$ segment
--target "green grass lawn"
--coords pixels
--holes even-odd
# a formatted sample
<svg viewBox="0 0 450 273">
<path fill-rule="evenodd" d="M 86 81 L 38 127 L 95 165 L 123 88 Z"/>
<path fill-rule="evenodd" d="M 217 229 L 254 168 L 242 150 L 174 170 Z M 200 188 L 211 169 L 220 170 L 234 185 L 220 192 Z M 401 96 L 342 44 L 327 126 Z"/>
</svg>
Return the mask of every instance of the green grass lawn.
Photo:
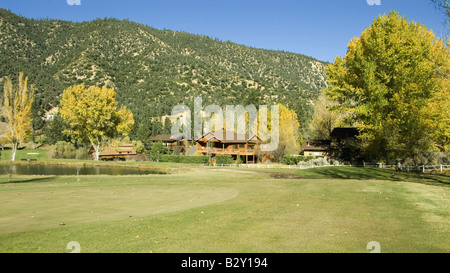
<svg viewBox="0 0 450 273">
<path fill-rule="evenodd" d="M 16 161 L 20 161 L 23 159 L 37 159 L 38 161 L 47 160 L 49 159 L 47 154 L 49 150 L 45 149 L 40 149 L 22 148 L 17 150 L 16 155 Z M 9 161 L 11 158 L 11 150 L 9 149 L 3 149 L 5 150 L 0 150 L 0 160 L 5 161 Z"/>
<path fill-rule="evenodd" d="M 450 252 L 449 177 L 439 175 L 399 174 L 390 170 L 347 168 L 321 168 L 306 170 L 255 171 L 246 169 L 201 167 L 184 167 L 181 171 L 168 175 L 128 176 L 85 176 L 78 183 L 75 177 L 41 177 L 35 176 L 13 177 L 13 182 L 8 183 L 6 176 L 0 176 L 0 252 L 70 252 L 66 248 L 67 242 L 74 241 L 80 242 L 81 252 L 201 252 L 281 252 L 285 253 L 318 252 L 370 252 L 365 248 L 370 241 L 380 242 L 382 252 Z"/>
</svg>

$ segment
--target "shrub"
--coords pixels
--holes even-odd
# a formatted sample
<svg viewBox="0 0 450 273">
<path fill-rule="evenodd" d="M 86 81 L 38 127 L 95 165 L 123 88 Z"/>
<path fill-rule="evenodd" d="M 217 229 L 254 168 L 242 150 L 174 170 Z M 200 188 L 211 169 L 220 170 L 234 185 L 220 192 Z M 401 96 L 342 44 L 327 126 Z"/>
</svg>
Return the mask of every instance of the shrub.
<svg viewBox="0 0 450 273">
<path fill-rule="evenodd" d="M 325 158 L 321 157 L 311 160 L 312 165 L 317 166 L 324 166 L 329 165 L 329 163 Z"/>
<path fill-rule="evenodd" d="M 48 153 L 49 158 L 62 159 L 72 159 L 76 158 L 76 151 L 75 147 L 72 143 L 68 143 L 63 141 L 59 141 L 54 145 L 51 148 Z"/>
<path fill-rule="evenodd" d="M 185 163 L 200 164 L 205 164 L 209 162 L 209 157 L 205 155 L 201 155 L 203 156 L 181 156 L 181 163 Z"/>
<path fill-rule="evenodd" d="M 149 153 L 152 160 L 158 162 L 160 161 L 162 156 L 168 152 L 167 149 L 161 141 L 160 141 L 153 144 Z"/>
<path fill-rule="evenodd" d="M 180 163 L 181 157 L 182 156 L 177 155 L 173 155 L 163 154 L 165 155 L 160 155 L 160 160 L 158 161 L 163 162 L 165 162 Z"/>
<path fill-rule="evenodd" d="M 241 155 L 238 155 L 236 160 L 236 164 L 239 165 L 243 163 L 243 161 L 240 156 Z"/>
<path fill-rule="evenodd" d="M 297 165 L 299 161 L 301 161 L 305 158 L 302 156 L 298 156 L 284 155 L 282 159 L 282 164 L 285 165 Z"/>
<path fill-rule="evenodd" d="M 304 157 L 303 161 L 307 162 L 312 160 L 315 158 L 312 156 L 306 156 L 308 157 Z"/>
<path fill-rule="evenodd" d="M 132 141 L 132 144 L 137 154 L 141 154 L 145 152 L 145 147 L 142 141 L 138 140 L 139 141 Z"/>
<path fill-rule="evenodd" d="M 215 156 L 216 162 L 216 164 L 220 165 L 223 164 L 233 164 L 234 162 L 234 161 L 231 155 L 217 155 Z"/>
<path fill-rule="evenodd" d="M 339 162 L 335 160 L 334 161 L 330 163 L 326 158 L 320 157 L 316 158 L 312 157 L 303 157 L 303 160 L 299 160 L 299 161 L 297 164 L 297 165 L 302 166 L 320 166 L 335 165 L 339 165 Z"/>
<path fill-rule="evenodd" d="M 80 148 L 76 150 L 76 159 L 81 159 L 79 160 L 88 159 L 92 159 L 91 155 L 89 155 L 89 148 L 85 147 L 80 147 Z"/>
<path fill-rule="evenodd" d="M 314 159 L 316 159 L 312 156 L 308 156 L 306 157 L 302 155 L 298 156 L 287 155 L 283 156 L 281 163 L 284 165 L 297 165 L 301 162 L 308 162 Z"/>
<path fill-rule="evenodd" d="M 208 163 L 209 159 L 209 157 L 204 155 L 198 156 L 189 156 L 171 155 L 161 155 L 160 160 L 160 162 L 182 163 L 193 164 L 204 164 Z"/>
<path fill-rule="evenodd" d="M 450 164 L 450 153 L 438 152 L 426 152 L 413 156 L 414 157 L 409 157 L 404 159 L 402 165 L 408 166 L 427 165 L 439 165 L 441 164 L 446 165 Z"/>
</svg>

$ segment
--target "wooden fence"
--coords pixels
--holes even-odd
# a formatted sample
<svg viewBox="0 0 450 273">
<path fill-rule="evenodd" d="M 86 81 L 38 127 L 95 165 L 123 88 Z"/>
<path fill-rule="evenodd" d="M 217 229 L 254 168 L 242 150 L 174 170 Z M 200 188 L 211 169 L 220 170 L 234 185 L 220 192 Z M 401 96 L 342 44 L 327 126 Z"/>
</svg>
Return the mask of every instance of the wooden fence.
<svg viewBox="0 0 450 273">
<path fill-rule="evenodd" d="M 289 165 L 273 164 L 275 165 L 265 164 L 216 164 L 213 166 L 224 167 L 233 167 L 263 169 L 305 169 L 327 167 L 344 167 L 342 166 L 351 167 L 361 167 L 384 168 L 396 168 L 396 165 L 371 164 L 359 165 L 325 165 L 321 166 L 309 165 Z M 407 172 L 423 172 L 421 173 L 437 171 L 438 172 L 450 171 L 450 165 L 421 165 L 417 166 L 402 166 L 400 171 Z"/>
<path fill-rule="evenodd" d="M 421 172 L 423 173 L 427 172 L 431 172 L 435 171 L 440 172 L 449 171 L 450 169 L 450 165 L 424 165 L 420 166 L 404 166 L 402 167 L 402 171 L 411 172 Z"/>
</svg>

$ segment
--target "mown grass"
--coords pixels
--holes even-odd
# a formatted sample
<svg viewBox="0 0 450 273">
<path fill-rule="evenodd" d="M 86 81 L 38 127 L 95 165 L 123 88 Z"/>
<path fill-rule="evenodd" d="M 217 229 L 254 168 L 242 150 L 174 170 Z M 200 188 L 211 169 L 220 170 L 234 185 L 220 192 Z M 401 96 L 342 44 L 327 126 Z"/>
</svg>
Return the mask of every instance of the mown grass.
<svg viewBox="0 0 450 273">
<path fill-rule="evenodd" d="M 346 179 L 365 180 L 379 180 L 405 182 L 413 182 L 431 185 L 446 186 L 450 186 L 450 176 L 444 173 L 427 174 L 412 172 L 398 172 L 391 169 L 371 168 L 360 168 L 356 167 L 352 168 L 348 167 L 327 167 L 325 168 L 315 168 L 296 171 L 297 174 L 303 177 L 312 178 Z"/>
<path fill-rule="evenodd" d="M 27 148 L 22 148 L 17 150 L 16 155 L 16 159 L 17 161 L 21 161 L 23 159 L 36 159 L 40 161 L 43 160 L 47 160 L 49 159 L 47 154 L 49 150 L 39 148 L 35 149 Z M 9 161 L 11 158 L 11 149 L 7 148 L 7 149 L 0 150 L 0 160 L 5 161 Z"/>
<path fill-rule="evenodd" d="M 200 167 L 169 175 L 158 175 L 123 177 L 83 177 L 79 183 L 74 177 L 17 177 L 15 183 L 8 183 L 6 177 L 0 177 L 0 252 L 70 252 L 66 248 L 67 242 L 76 241 L 80 243 L 82 252 L 316 252 L 370 252 L 365 248 L 369 241 L 379 241 L 382 252 L 450 252 L 449 189 L 445 183 L 428 184 L 436 178 L 401 180 L 395 172 L 379 173 L 369 169 L 328 169 L 288 172 L 279 172 L 290 176 L 274 176 L 269 173 L 236 169 L 220 169 Z"/>
</svg>

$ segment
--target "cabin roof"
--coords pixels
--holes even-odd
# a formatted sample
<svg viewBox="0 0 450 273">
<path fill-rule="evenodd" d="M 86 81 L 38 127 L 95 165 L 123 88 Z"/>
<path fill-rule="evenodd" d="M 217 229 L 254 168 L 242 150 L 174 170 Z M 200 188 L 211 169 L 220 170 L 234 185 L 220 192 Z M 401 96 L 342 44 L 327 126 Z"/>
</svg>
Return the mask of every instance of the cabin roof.
<svg viewBox="0 0 450 273">
<path fill-rule="evenodd" d="M 175 142 L 184 139 L 186 139 L 184 134 L 173 134 L 175 135 L 167 134 L 159 134 L 151 139 L 152 142 L 156 142 L 160 141 L 165 142 Z"/>
<path fill-rule="evenodd" d="M 215 131 L 209 132 L 204 135 L 200 138 L 195 141 L 202 142 L 217 142 L 234 144 L 243 143 L 249 143 L 247 142 L 256 143 L 261 142 L 260 138 L 257 135 L 253 134 L 239 134 L 233 131 L 219 130 L 221 131 Z"/>
<path fill-rule="evenodd" d="M 137 155 L 137 153 L 134 148 L 132 144 L 124 144 L 117 147 L 115 147 L 111 145 L 105 148 L 100 154 L 100 156 L 113 156 L 132 155 Z"/>
<path fill-rule="evenodd" d="M 326 151 L 329 149 L 331 141 L 329 140 L 309 140 L 305 142 L 304 142 L 301 148 L 302 150 L 307 151 Z"/>
</svg>

